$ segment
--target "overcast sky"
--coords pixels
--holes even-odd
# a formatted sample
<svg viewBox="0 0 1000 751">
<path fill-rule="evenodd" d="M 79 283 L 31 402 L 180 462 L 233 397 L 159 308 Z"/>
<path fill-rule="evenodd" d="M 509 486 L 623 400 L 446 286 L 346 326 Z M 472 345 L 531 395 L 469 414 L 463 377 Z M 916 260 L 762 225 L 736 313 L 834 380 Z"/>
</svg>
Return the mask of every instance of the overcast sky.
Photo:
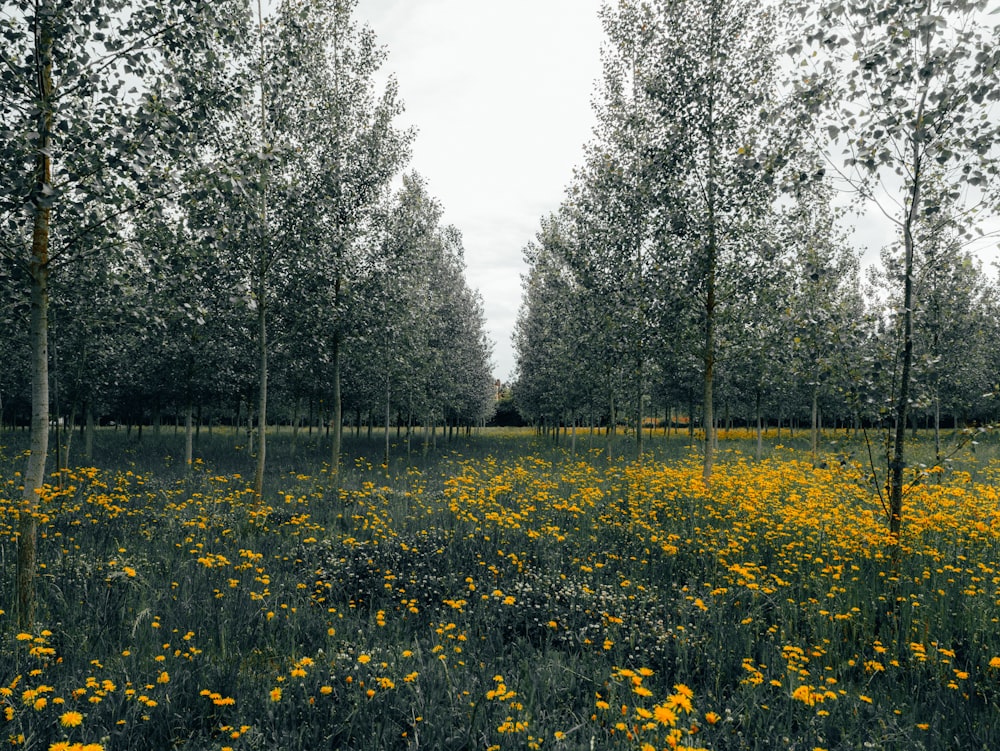
<svg viewBox="0 0 1000 751">
<path fill-rule="evenodd" d="M 410 169 L 420 172 L 445 211 L 444 220 L 463 232 L 469 286 L 479 290 L 484 300 L 488 332 L 494 343 L 494 373 L 504 381 L 513 375 L 514 359 L 511 338 L 521 296 L 522 248 L 535 237 L 541 217 L 557 209 L 595 123 L 590 103 L 601 71 L 600 52 L 603 36 L 598 14 L 602 0 L 359 0 L 355 19 L 371 26 L 390 53 L 384 70 L 395 75 L 407 110 L 401 124 L 418 128 Z M 873 205 L 864 215 L 849 218 L 851 241 L 859 251 L 864 251 L 863 265 L 877 263 L 879 247 L 895 242 L 896 230 Z M 972 248 L 987 264 L 997 257 L 996 236 Z M 992 221 L 986 228 L 1000 232 L 1000 222 Z"/>
<path fill-rule="evenodd" d="M 495 376 L 507 381 L 514 368 L 511 336 L 521 296 L 522 248 L 535 237 L 542 216 L 558 208 L 575 166 L 582 162 L 582 145 L 590 139 L 592 124 L 591 97 L 600 72 L 601 27 L 598 17 L 601 0 L 359 0 L 355 18 L 371 26 L 390 53 L 385 68 L 396 76 L 407 111 L 401 123 L 418 127 L 411 168 L 426 178 L 429 192 L 443 204 L 445 223 L 453 224 L 463 233 L 469 286 L 479 290 L 484 300 L 488 332 L 494 343 Z"/>
</svg>

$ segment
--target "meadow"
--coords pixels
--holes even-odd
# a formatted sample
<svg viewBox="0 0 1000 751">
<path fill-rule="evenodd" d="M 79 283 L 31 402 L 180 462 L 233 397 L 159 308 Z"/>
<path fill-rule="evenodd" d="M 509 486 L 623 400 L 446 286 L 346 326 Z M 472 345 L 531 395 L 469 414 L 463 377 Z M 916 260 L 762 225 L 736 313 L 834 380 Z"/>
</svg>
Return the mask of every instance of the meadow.
<svg viewBox="0 0 1000 751">
<path fill-rule="evenodd" d="M 21 433 L 0 433 L 0 745 L 25 751 L 324 749 L 797 749 L 1000 749 L 1000 461 L 993 437 L 961 450 L 945 469 L 926 472 L 906 495 L 902 543 L 894 550 L 861 447 L 828 433 L 821 463 L 797 440 L 768 436 L 766 456 L 756 461 L 750 436 L 724 436 L 712 484 L 702 484 L 699 456 L 684 436 L 653 437 L 641 462 L 628 458 L 625 438 L 608 461 L 602 435 L 555 444 L 528 431 L 485 431 L 409 455 L 382 466 L 380 440 L 349 439 L 350 456 L 339 478 L 330 476 L 318 437 L 269 436 L 272 475 L 262 503 L 250 491 L 252 460 L 231 434 L 202 435 L 191 470 L 178 465 L 183 436 L 130 436 L 105 429 L 99 433 L 94 464 L 54 474 L 45 492 L 40 528 L 39 624 L 21 633 L 12 612 Z M 919 437 L 910 451 L 925 456 L 927 437 Z"/>
</svg>

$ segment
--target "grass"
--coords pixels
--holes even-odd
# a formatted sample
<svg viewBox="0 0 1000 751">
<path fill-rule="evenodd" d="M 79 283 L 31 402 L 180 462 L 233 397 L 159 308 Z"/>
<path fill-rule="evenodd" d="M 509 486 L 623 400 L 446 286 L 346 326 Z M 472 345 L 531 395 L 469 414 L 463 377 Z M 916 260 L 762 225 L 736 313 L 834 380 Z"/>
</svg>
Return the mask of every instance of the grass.
<svg viewBox="0 0 1000 751">
<path fill-rule="evenodd" d="M 642 462 L 630 461 L 627 436 L 606 460 L 603 436 L 578 435 L 575 451 L 525 431 L 497 430 L 411 452 L 382 467 L 380 445 L 351 437 L 340 482 L 329 476 L 322 441 L 276 433 L 269 441 L 272 473 L 261 505 L 248 489 L 252 459 L 231 434 L 201 435 L 193 469 L 177 466 L 183 437 L 99 433 L 95 464 L 52 479 L 40 521 L 40 624 L 29 633 L 18 633 L 10 610 L 21 434 L 0 435 L 0 563 L 6 613 L 0 613 L 0 739 L 19 749 L 290 749 L 658 749 L 685 747 L 720 749 L 991 749 L 1000 747 L 1000 515 L 996 485 L 1000 469 L 992 439 L 957 454 L 946 471 L 931 473 L 907 495 L 900 555 L 892 555 L 881 508 L 856 443 L 828 433 L 820 468 L 805 449 L 806 436 L 769 438 L 766 459 L 756 463 L 751 434 L 728 436 L 710 488 L 700 482 L 700 461 L 683 436 L 654 437 Z M 918 461 L 930 451 L 923 436 L 910 449 Z"/>
</svg>

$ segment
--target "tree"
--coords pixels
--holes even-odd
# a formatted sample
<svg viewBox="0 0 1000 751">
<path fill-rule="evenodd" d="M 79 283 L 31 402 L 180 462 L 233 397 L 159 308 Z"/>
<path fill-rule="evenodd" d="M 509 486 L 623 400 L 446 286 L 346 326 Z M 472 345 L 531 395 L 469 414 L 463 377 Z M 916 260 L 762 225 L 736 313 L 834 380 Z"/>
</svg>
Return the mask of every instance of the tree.
<svg viewBox="0 0 1000 751">
<path fill-rule="evenodd" d="M 921 218 L 944 212 L 972 221 L 970 212 L 979 205 L 997 200 L 990 186 L 996 175 L 1000 125 L 989 109 L 1000 97 L 1000 46 L 995 29 L 992 33 L 981 23 L 986 0 L 927 0 L 901 3 L 894 0 L 869 0 L 855 3 L 827 2 L 817 7 L 802 5 L 799 12 L 809 20 L 804 42 L 823 51 L 816 64 L 806 60 L 798 84 L 805 103 L 822 116 L 821 123 L 831 143 L 844 148 L 845 162 L 833 166 L 851 190 L 876 207 L 897 226 L 900 236 L 900 367 L 894 383 L 894 427 L 888 475 L 888 519 L 891 538 L 899 543 L 906 459 L 904 438 L 912 398 L 911 381 L 914 358 L 915 262 L 917 255 L 917 229 Z M 803 44 L 795 44 L 789 52 L 798 56 Z"/>
<path fill-rule="evenodd" d="M 861 308 L 859 293 L 859 259 L 849 248 L 837 224 L 837 216 L 832 206 L 832 191 L 825 183 L 804 186 L 787 213 L 784 239 L 791 256 L 792 276 L 789 280 L 786 333 L 792 344 L 791 370 L 808 386 L 810 397 L 811 452 L 815 463 L 818 449 L 821 397 L 833 395 L 840 364 L 850 359 L 849 343 Z"/>
<path fill-rule="evenodd" d="M 961 249 L 961 238 L 952 225 L 934 220 L 928 227 L 925 221 L 917 228 L 914 291 L 914 359 L 915 389 L 914 407 L 929 406 L 932 413 L 936 464 L 942 461 L 940 429 L 942 406 L 952 415 L 954 423 L 965 422 L 984 393 L 992 389 L 987 358 L 991 347 L 988 337 L 989 286 L 979 266 L 969 252 Z M 899 279 L 890 279 L 894 289 L 900 289 Z"/>
<path fill-rule="evenodd" d="M 327 281 L 320 291 L 326 311 L 334 438 L 331 450 L 331 468 L 335 474 L 339 468 L 343 427 L 341 381 L 351 285 L 362 266 L 364 246 L 355 243 L 389 183 L 407 159 L 413 132 L 399 130 L 393 123 L 402 111 L 396 84 L 391 77 L 380 91 L 376 77 L 386 56 L 369 27 L 360 28 L 351 18 L 357 0 L 329 0 L 307 3 L 290 0 L 282 5 L 281 20 L 284 29 L 277 52 L 290 81 L 271 96 L 274 127 L 296 155 L 294 172 L 307 216 L 312 219 L 311 227 L 303 228 L 313 242 L 304 258 L 298 259 L 299 271 Z"/>
<path fill-rule="evenodd" d="M 210 97 L 219 105 L 229 101 L 223 76 L 217 74 L 218 48 L 243 28 L 238 2 L 206 3 L 189 0 L 168 5 L 150 0 L 115 0 L 96 6 L 57 0 L 8 0 L 0 11 L 5 43 L 0 70 L 0 113 L 4 126 L 0 134 L 0 159 L 8 167 L 0 178 L 0 236 L 4 241 L 3 252 L 19 260 L 28 270 L 32 387 L 31 450 L 24 478 L 24 511 L 19 520 L 17 591 L 18 620 L 22 628 L 30 628 L 34 618 L 36 512 L 45 474 L 49 421 L 48 326 L 50 274 L 54 263 L 68 263 L 79 254 L 100 251 L 87 240 L 102 226 L 116 217 L 155 203 L 164 186 L 153 168 L 157 155 L 186 147 L 185 129 L 191 118 L 205 115 Z M 197 99 L 182 102 L 173 95 L 182 87 L 200 93 Z"/>
<path fill-rule="evenodd" d="M 598 140 L 590 146 L 586 167 L 576 176 L 584 181 L 583 189 L 576 194 L 578 223 L 588 224 L 578 229 L 585 242 L 578 246 L 594 257 L 581 271 L 588 277 L 585 283 L 602 287 L 603 308 L 614 321 L 618 366 L 631 394 L 637 455 L 642 455 L 644 398 L 647 390 L 648 353 L 651 336 L 650 309 L 657 291 L 651 284 L 652 261 L 650 223 L 653 213 L 650 197 L 647 144 L 651 138 L 646 86 L 651 69 L 655 68 L 657 21 L 653 8 L 645 3 L 621 3 L 614 12 L 606 5 L 600 14 L 610 44 L 602 52 L 604 73 L 601 99 L 595 106 L 599 124 L 595 131 Z"/>
<path fill-rule="evenodd" d="M 651 139 L 649 149 L 650 188 L 657 211 L 656 233 L 660 264 L 685 276 L 688 296 L 697 301 L 702 325 L 701 357 L 703 381 L 704 481 L 711 478 L 715 443 L 714 388 L 720 318 L 741 292 L 752 288 L 754 276 L 761 268 L 760 224 L 770 213 L 776 185 L 776 172 L 783 163 L 787 134 L 779 134 L 774 125 L 779 106 L 774 67 L 775 17 L 753 0 L 690 1 L 656 3 L 655 66 L 645 74 L 644 85 L 648 97 Z"/>
<path fill-rule="evenodd" d="M 576 424 L 579 409 L 585 404 L 588 377 L 605 371 L 608 361 L 596 353 L 583 354 L 584 344 L 594 332 L 585 323 L 584 308 L 593 304 L 592 312 L 601 310 L 567 262 L 567 244 L 573 242 L 563 216 L 551 216 L 543 221 L 536 241 L 525 248 L 524 255 L 529 271 L 522 278 L 523 297 L 516 323 L 513 340 L 517 355 L 516 362 L 517 377 L 513 393 L 520 412 L 536 424 L 557 427 L 566 416 Z"/>
</svg>

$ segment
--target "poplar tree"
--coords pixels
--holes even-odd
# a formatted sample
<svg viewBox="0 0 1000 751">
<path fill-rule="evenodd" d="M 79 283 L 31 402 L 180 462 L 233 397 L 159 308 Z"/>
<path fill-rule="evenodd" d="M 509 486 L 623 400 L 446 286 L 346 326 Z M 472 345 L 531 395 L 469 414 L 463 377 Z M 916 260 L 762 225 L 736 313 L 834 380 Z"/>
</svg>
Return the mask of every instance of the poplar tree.
<svg viewBox="0 0 1000 751">
<path fill-rule="evenodd" d="M 151 0 L 113 0 L 99 4 L 54 0 L 6 0 L 0 12 L 5 47 L 0 55 L 0 160 L 6 167 L 0 178 L 0 235 L 5 253 L 24 266 L 30 294 L 31 390 L 31 449 L 24 477 L 23 509 L 18 528 L 17 614 L 20 627 L 29 629 L 35 617 L 36 515 L 44 482 L 49 430 L 49 279 L 55 264 L 68 265 L 82 253 L 99 251 L 89 241 L 109 220 L 154 204 L 167 188 L 155 167 L 157 156 L 190 148 L 186 134 L 192 121 L 206 116 L 210 106 L 227 102 L 232 95 L 219 68 L 222 48 L 245 28 L 244 4 L 235 0 L 213 3 L 188 0 L 168 4 Z"/>
<path fill-rule="evenodd" d="M 891 538 L 898 547 L 901 531 L 906 462 L 905 432 L 911 407 L 915 332 L 915 292 L 918 228 L 923 218 L 947 212 L 962 218 L 963 230 L 973 230 L 976 210 L 982 216 L 996 208 L 1000 123 L 992 111 L 1000 97 L 1000 31 L 985 25 L 986 0 L 868 0 L 848 3 L 839 1 L 799 7 L 808 24 L 803 40 L 788 51 L 798 60 L 805 44 L 814 54 L 801 60 L 798 88 L 803 102 L 815 114 L 831 148 L 843 150 L 843 158 L 830 164 L 847 189 L 874 206 L 895 225 L 901 239 L 894 255 L 899 265 L 899 366 L 893 381 L 893 423 L 887 479 L 887 515 Z"/>
<path fill-rule="evenodd" d="M 775 76 L 775 42 L 778 29 L 774 11 L 753 0 L 665 0 L 655 3 L 654 67 L 645 79 L 650 122 L 649 189 L 656 211 L 658 263 L 684 276 L 686 296 L 698 307 L 702 328 L 700 351 L 703 383 L 702 410 L 704 434 L 703 479 L 709 482 L 714 462 L 715 439 L 714 388 L 716 372 L 720 319 L 737 298 L 753 287 L 753 279 L 762 264 L 760 226 L 769 216 L 789 134 L 779 133 L 776 124 L 780 105 Z"/>
</svg>

